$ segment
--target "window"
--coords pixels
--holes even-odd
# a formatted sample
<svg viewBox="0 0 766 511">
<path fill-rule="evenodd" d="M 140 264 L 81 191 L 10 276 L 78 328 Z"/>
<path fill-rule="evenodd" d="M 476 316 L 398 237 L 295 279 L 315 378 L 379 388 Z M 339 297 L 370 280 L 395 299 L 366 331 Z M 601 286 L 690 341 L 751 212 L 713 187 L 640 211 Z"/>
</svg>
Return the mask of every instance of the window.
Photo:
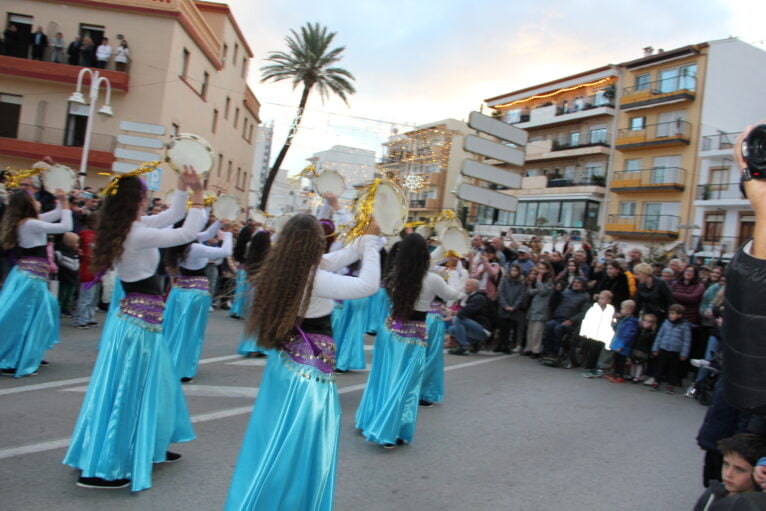
<svg viewBox="0 0 766 511">
<path fill-rule="evenodd" d="M 236 188 L 241 189 L 241 168 L 239 167 L 237 167 L 236 179 L 235 184 Z"/>
<path fill-rule="evenodd" d="M 723 226 L 725 221 L 725 213 L 719 212 L 706 212 L 704 219 L 704 241 L 709 242 L 720 242 L 723 230 Z"/>
<path fill-rule="evenodd" d="M 247 177 L 248 179 L 247 171 L 243 171 L 242 186 L 243 190 L 247 188 L 247 182 L 248 184 Z"/>
<path fill-rule="evenodd" d="M 696 77 L 697 67 L 696 63 L 691 65 L 681 66 L 680 70 L 679 83 L 679 89 L 683 89 L 693 91 L 696 89 Z"/>
<path fill-rule="evenodd" d="M 230 104 L 231 102 L 229 97 L 227 95 L 225 103 L 224 115 L 224 119 L 228 119 L 229 117 Z"/>
<path fill-rule="evenodd" d="M 660 72 L 660 81 L 658 89 L 658 93 L 668 93 L 677 91 L 682 89 L 695 90 L 696 86 L 696 63 L 688 65 L 685 65 L 677 68 L 665 69 Z"/>
<path fill-rule="evenodd" d="M 593 163 L 585 165 L 585 172 L 584 177 L 589 180 L 594 177 L 598 176 L 602 177 L 604 176 L 603 167 L 602 163 Z"/>
<path fill-rule="evenodd" d="M 682 110 L 681 111 L 669 112 L 664 112 L 658 115 L 658 123 L 656 127 L 656 137 L 659 138 L 667 137 L 673 135 L 686 135 L 686 126 L 685 122 L 686 116 L 686 112 Z"/>
<path fill-rule="evenodd" d="M 642 162 L 642 158 L 632 159 L 625 160 L 624 167 L 626 172 L 637 172 L 641 170 Z"/>
<path fill-rule="evenodd" d="M 651 75 L 649 74 L 636 75 L 635 88 L 636 91 L 647 90 L 650 84 Z"/>
<path fill-rule="evenodd" d="M 563 174 L 564 179 L 574 181 L 576 177 L 576 166 L 572 165 L 567 165 L 564 170 L 564 176 Z"/>
<path fill-rule="evenodd" d="M 252 141 L 253 128 L 254 124 L 255 123 L 251 123 L 250 127 L 249 127 L 247 140 L 250 141 Z"/>
<path fill-rule="evenodd" d="M 596 128 L 589 131 L 589 143 L 592 144 L 606 143 L 606 128 Z"/>
<path fill-rule="evenodd" d="M 579 146 L 580 136 L 580 132 L 578 131 L 574 131 L 569 133 L 569 146 L 571 147 L 575 147 Z"/>
<path fill-rule="evenodd" d="M 635 217 L 637 209 L 637 202 L 623 202 L 625 201 L 619 203 L 619 216 L 622 218 L 630 218 Z"/>
<path fill-rule="evenodd" d="M 239 119 L 239 107 L 235 108 L 234 124 L 234 128 L 237 128 Z"/>
<path fill-rule="evenodd" d="M 0 93 L 0 137 L 11 138 L 17 138 L 19 125 L 21 106 L 23 96 Z"/>
<path fill-rule="evenodd" d="M 680 168 L 679 169 L 681 155 L 675 155 L 673 156 L 666 156 L 656 157 L 653 159 L 652 170 L 652 184 L 681 183 Z"/>
<path fill-rule="evenodd" d="M 238 43 L 235 43 L 233 55 L 233 61 L 235 64 L 236 66 L 236 63 L 238 55 L 239 48 Z"/>
<path fill-rule="evenodd" d="M 518 202 L 517 209 L 515 215 L 515 221 L 517 225 L 523 225 L 526 217 L 526 211 L 528 202 Z"/>
<path fill-rule="evenodd" d="M 630 119 L 629 129 L 632 131 L 639 131 L 645 129 L 646 123 L 646 117 L 634 117 Z"/>
<path fill-rule="evenodd" d="M 243 57 L 242 62 L 241 78 L 246 78 L 247 70 L 247 57 Z"/>
<path fill-rule="evenodd" d="M 509 110 L 505 112 L 504 117 L 505 122 L 511 124 L 520 122 L 521 118 L 521 109 L 515 109 L 513 110 Z"/>
<path fill-rule="evenodd" d="M 94 45 L 99 46 L 104 36 L 105 28 L 104 26 L 87 24 L 81 23 L 79 26 L 79 34 L 82 39 L 89 37 L 93 41 Z"/>
<path fill-rule="evenodd" d="M 69 103 L 65 129 L 64 141 L 64 145 L 74 147 L 82 147 L 84 144 L 89 109 L 88 105 L 82 105 L 74 103 Z"/>
<path fill-rule="evenodd" d="M 214 108 L 213 113 L 212 127 L 211 129 L 212 133 L 215 133 L 216 131 L 218 116 L 218 110 Z"/>
<path fill-rule="evenodd" d="M 222 57 L 221 59 L 223 64 L 225 65 L 226 59 L 227 57 L 228 47 L 226 43 L 225 42 L 222 46 Z"/>
<path fill-rule="evenodd" d="M 180 132 L 180 125 L 176 123 L 172 123 L 171 126 L 171 135 L 173 136 L 177 136 Z"/>
<path fill-rule="evenodd" d="M 248 126 L 248 120 L 249 120 L 246 116 L 244 119 L 243 126 L 242 137 L 246 139 L 246 135 Z"/>
<path fill-rule="evenodd" d="M 606 89 L 601 89 L 596 91 L 594 99 L 594 106 L 601 106 L 610 104 L 610 100 L 606 98 Z"/>
<path fill-rule="evenodd" d="M 230 160 L 228 160 L 227 169 L 227 181 L 230 182 L 231 182 L 232 174 L 232 161 Z"/>
<path fill-rule="evenodd" d="M 203 78 L 200 91 L 200 95 L 205 99 L 206 95 L 208 87 L 209 77 L 209 73 L 205 71 L 203 74 Z"/>
<path fill-rule="evenodd" d="M 217 175 L 217 177 L 221 177 L 222 168 L 223 164 L 223 154 L 219 153 L 218 156 Z"/>
<path fill-rule="evenodd" d="M 709 185 L 710 191 L 721 191 L 728 190 L 729 171 L 729 167 L 721 167 L 717 168 L 710 168 Z"/>
</svg>

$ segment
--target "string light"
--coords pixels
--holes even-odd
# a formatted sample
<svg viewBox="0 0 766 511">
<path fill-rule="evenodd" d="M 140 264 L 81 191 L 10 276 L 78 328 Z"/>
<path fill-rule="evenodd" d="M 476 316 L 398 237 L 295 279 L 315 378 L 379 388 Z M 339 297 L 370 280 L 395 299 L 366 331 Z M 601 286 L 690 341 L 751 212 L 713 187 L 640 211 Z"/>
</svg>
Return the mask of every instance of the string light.
<svg viewBox="0 0 766 511">
<path fill-rule="evenodd" d="M 537 95 L 507 103 L 493 106 L 492 108 L 497 109 L 507 108 L 517 104 L 520 104 L 539 99 L 549 98 L 562 93 L 571 91 L 586 87 L 596 86 L 601 84 L 614 83 L 617 79 L 613 77 L 608 77 L 596 81 L 559 89 L 549 93 Z"/>
<path fill-rule="evenodd" d="M 410 174 L 405 176 L 402 181 L 402 186 L 406 189 L 413 192 L 420 192 L 426 186 L 428 179 L 427 175 Z"/>
</svg>

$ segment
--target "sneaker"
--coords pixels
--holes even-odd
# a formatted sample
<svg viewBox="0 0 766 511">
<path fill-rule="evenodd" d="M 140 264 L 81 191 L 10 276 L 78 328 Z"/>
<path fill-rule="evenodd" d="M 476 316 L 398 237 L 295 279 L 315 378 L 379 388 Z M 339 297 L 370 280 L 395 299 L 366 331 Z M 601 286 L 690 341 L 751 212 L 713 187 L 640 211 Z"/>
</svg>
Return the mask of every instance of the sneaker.
<svg viewBox="0 0 766 511">
<path fill-rule="evenodd" d="M 45 360 L 43 360 L 40 362 L 40 366 L 48 366 L 49 364 L 49 362 Z"/>
<path fill-rule="evenodd" d="M 345 374 L 351 372 L 348 370 L 344 370 L 336 368 L 334 371 L 335 373 L 340 374 Z"/>
<path fill-rule="evenodd" d="M 467 351 L 463 348 L 460 347 L 449 350 L 448 353 L 454 355 L 467 355 Z"/>
<path fill-rule="evenodd" d="M 597 377 L 597 374 L 594 372 L 596 371 L 586 371 L 582 373 L 582 376 L 588 378 L 593 378 Z"/>
<path fill-rule="evenodd" d="M 127 479 L 108 480 L 95 477 L 80 477 L 77 482 L 77 486 L 85 488 L 104 489 L 117 489 L 124 488 L 130 485 L 131 480 Z"/>
<path fill-rule="evenodd" d="M 398 445 L 389 443 L 385 443 L 380 445 L 385 449 L 393 449 L 397 447 L 397 446 Z"/>
<path fill-rule="evenodd" d="M 601 369 L 596 369 L 594 372 L 597 378 L 598 377 L 602 377 L 605 373 L 605 371 Z"/>
<path fill-rule="evenodd" d="M 668 385 L 665 392 L 667 393 L 665 394 L 673 394 L 675 393 L 674 388 L 672 385 Z"/>
<path fill-rule="evenodd" d="M 693 384 L 689 386 L 684 394 L 684 397 L 689 398 L 693 398 L 696 396 L 697 392 L 696 386 L 697 385 Z"/>
<path fill-rule="evenodd" d="M 210 313 L 214 312 L 214 308 L 211 306 L 210 305 L 209 311 Z"/>
<path fill-rule="evenodd" d="M 651 386 L 656 384 L 656 382 L 655 378 L 651 377 L 649 378 L 642 383 L 647 386 Z"/>
<path fill-rule="evenodd" d="M 659 384 L 655 383 L 649 385 L 649 390 L 652 391 L 658 391 L 659 389 Z"/>
<path fill-rule="evenodd" d="M 190 383 L 194 381 L 194 379 L 190 377 L 183 377 L 180 379 L 181 383 Z"/>
<path fill-rule="evenodd" d="M 95 321 L 89 321 L 88 323 L 87 321 L 87 326 L 99 326 L 99 323 Z"/>
<path fill-rule="evenodd" d="M 623 383 L 625 382 L 624 378 L 614 375 L 610 375 L 606 377 L 610 382 L 615 383 Z"/>
<path fill-rule="evenodd" d="M 82 324 L 84 325 L 76 325 L 76 328 L 83 330 L 86 330 L 90 328 L 87 324 Z"/>
<path fill-rule="evenodd" d="M 0 370 L 0 375 L 5 376 L 14 376 L 16 371 L 14 368 L 7 368 L 9 369 L 4 369 Z"/>
<path fill-rule="evenodd" d="M 423 399 L 420 399 L 419 402 L 419 406 L 421 407 L 428 408 L 433 407 L 434 403 Z"/>
<path fill-rule="evenodd" d="M 537 359 L 541 358 L 542 355 L 539 353 L 530 353 L 529 357 L 531 358 L 529 359 Z"/>
<path fill-rule="evenodd" d="M 182 455 L 178 453 L 170 452 L 172 451 L 167 451 L 166 454 L 166 460 L 159 463 L 173 463 L 178 461 L 182 459 Z"/>
<path fill-rule="evenodd" d="M 691 365 L 698 368 L 710 366 L 710 362 L 704 359 L 691 359 L 690 362 Z"/>
<path fill-rule="evenodd" d="M 477 343 L 472 344 L 470 348 L 469 349 L 470 353 L 472 353 L 474 354 L 479 352 L 480 350 L 480 342 L 475 342 Z"/>
<path fill-rule="evenodd" d="M 229 317 L 233 319 L 239 320 L 242 319 L 241 316 L 240 316 L 236 314 L 230 314 Z"/>
<path fill-rule="evenodd" d="M 522 347 L 521 346 L 517 346 L 512 350 L 514 354 L 515 353 L 520 353 L 522 351 Z"/>
<path fill-rule="evenodd" d="M 486 329 L 483 329 L 483 331 L 485 335 L 485 339 L 488 339 L 492 334 L 493 333 Z"/>
<path fill-rule="evenodd" d="M 629 381 L 633 384 L 637 384 L 641 383 L 641 381 L 638 377 L 634 377 Z"/>
</svg>

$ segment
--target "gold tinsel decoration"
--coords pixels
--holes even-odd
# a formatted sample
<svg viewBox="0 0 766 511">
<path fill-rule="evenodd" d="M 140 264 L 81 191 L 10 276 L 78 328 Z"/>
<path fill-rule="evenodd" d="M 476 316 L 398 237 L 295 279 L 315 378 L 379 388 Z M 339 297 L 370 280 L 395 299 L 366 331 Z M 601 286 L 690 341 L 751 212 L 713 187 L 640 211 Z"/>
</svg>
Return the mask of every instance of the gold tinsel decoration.
<svg viewBox="0 0 766 511">
<path fill-rule="evenodd" d="M 32 169 L 25 169 L 23 170 L 9 167 L 5 169 L 9 172 L 10 176 L 6 184 L 6 188 L 9 189 L 18 188 L 22 180 L 32 177 L 41 173 L 48 169 L 44 167 L 36 167 Z"/>
<path fill-rule="evenodd" d="M 373 182 L 362 189 L 353 206 L 354 214 L 354 225 L 347 231 L 343 235 L 344 243 L 347 244 L 364 234 L 372 221 L 375 201 L 375 195 L 381 182 L 381 178 L 375 178 Z"/>
<path fill-rule="evenodd" d="M 102 190 L 101 194 L 102 196 L 115 195 L 118 191 L 120 180 L 129 177 L 137 176 L 154 171 L 162 163 L 159 161 L 144 162 L 141 166 L 129 172 L 122 174 L 114 175 L 108 185 Z"/>
<path fill-rule="evenodd" d="M 301 172 L 294 176 L 288 179 L 289 183 L 294 186 L 299 184 L 303 178 L 310 178 L 318 176 L 316 166 L 311 164 L 304 168 Z"/>
</svg>

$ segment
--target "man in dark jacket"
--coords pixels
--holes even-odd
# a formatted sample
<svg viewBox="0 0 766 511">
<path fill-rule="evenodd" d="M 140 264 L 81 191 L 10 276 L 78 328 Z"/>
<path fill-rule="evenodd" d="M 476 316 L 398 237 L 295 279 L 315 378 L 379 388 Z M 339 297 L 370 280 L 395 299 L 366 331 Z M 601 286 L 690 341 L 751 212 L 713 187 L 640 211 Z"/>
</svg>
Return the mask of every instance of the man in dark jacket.
<svg viewBox="0 0 766 511">
<path fill-rule="evenodd" d="M 37 30 L 31 37 L 32 45 L 32 58 L 36 60 L 44 60 L 44 52 L 48 45 L 48 39 L 46 35 L 43 31 L 43 27 L 38 25 Z"/>
<path fill-rule="evenodd" d="M 587 283 L 583 277 L 576 277 L 572 283 L 571 287 L 562 292 L 560 301 L 553 312 L 553 318 L 545 323 L 543 335 L 543 353 L 545 357 L 557 357 L 565 335 L 574 331 L 576 324 L 582 320 L 591 304 L 589 294 L 586 289 Z"/>
<path fill-rule="evenodd" d="M 69 45 L 67 49 L 67 63 L 71 65 L 79 65 L 80 52 L 81 42 L 79 34 L 74 39 Z"/>
<path fill-rule="evenodd" d="M 469 348 L 474 353 L 478 351 L 478 345 L 490 336 L 489 324 L 488 301 L 485 293 L 479 290 L 479 281 L 475 279 L 469 279 L 465 286 L 465 291 L 468 296 L 465 304 L 452 320 L 452 325 L 447 332 L 454 336 L 458 343 L 458 347 L 448 352 L 455 355 L 465 355 Z"/>
</svg>

